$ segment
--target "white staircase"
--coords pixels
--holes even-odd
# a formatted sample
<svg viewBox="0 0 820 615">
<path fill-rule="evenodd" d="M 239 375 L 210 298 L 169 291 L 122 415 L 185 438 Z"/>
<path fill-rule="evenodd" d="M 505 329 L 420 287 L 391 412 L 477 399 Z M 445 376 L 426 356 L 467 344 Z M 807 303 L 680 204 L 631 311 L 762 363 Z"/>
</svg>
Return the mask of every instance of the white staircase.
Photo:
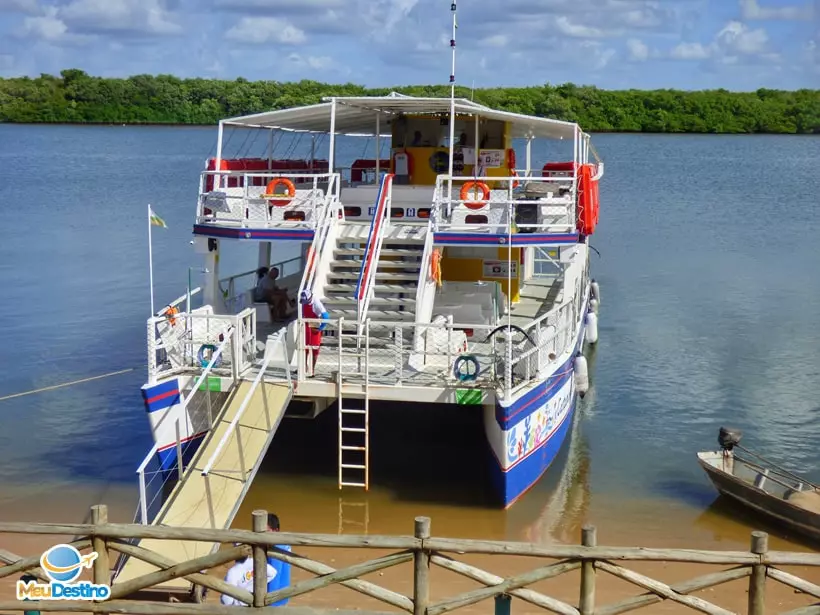
<svg viewBox="0 0 820 615">
<path fill-rule="evenodd" d="M 366 317 L 374 321 L 394 321 L 413 322 L 415 318 L 415 301 L 427 226 L 393 223 L 384 230 L 383 241 L 376 268 L 373 292 Z M 330 268 L 325 282 L 323 303 L 333 319 L 343 317 L 350 322 L 358 319 L 356 293 L 370 225 L 365 223 L 344 222 L 339 228 Z"/>
</svg>

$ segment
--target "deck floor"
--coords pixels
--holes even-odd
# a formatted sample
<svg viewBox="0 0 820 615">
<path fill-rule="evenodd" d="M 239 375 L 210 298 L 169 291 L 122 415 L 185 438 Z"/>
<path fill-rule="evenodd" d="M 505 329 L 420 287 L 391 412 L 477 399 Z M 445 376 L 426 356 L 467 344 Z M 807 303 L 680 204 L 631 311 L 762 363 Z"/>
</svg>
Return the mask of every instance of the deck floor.
<svg viewBox="0 0 820 615">
<path fill-rule="evenodd" d="M 203 443 L 192 464 L 185 472 L 184 480 L 178 483 L 152 524 L 178 527 L 222 529 L 228 527 L 247 489 L 252 470 L 260 463 L 281 420 L 292 394 L 290 388 L 284 385 L 267 383 L 261 384 L 250 401 L 234 433 L 239 433 L 240 447 L 236 436 L 229 438 L 213 465 L 207 479 L 201 473 L 237 414 L 251 387 L 251 382 L 243 381 L 238 386 L 222 415 Z M 172 540 L 145 539 L 140 542 L 140 546 L 160 554 L 177 563 L 206 555 L 215 547 L 212 543 Z M 158 570 L 149 564 L 130 557 L 117 577 L 116 583 L 123 582 Z M 177 579 L 166 584 L 163 588 L 186 590 L 191 584 L 183 579 Z M 267 397 L 268 417 L 265 410 L 263 387 Z"/>
<path fill-rule="evenodd" d="M 419 371 L 409 364 L 409 347 L 399 361 L 391 339 L 381 342 L 373 338 L 370 351 L 369 380 L 370 384 L 395 385 L 400 381 L 404 386 L 425 386 L 444 387 L 452 385 L 452 363 L 455 359 L 455 353 L 448 362 L 444 356 L 434 358 L 434 362 Z M 521 287 L 519 302 L 512 306 L 511 323 L 522 328 L 549 311 L 559 303 L 564 281 L 559 277 L 532 278 Z M 325 335 L 316 368 L 315 380 L 336 383 L 340 364 L 336 337 Z M 477 331 L 475 336 L 468 339 L 468 352 L 478 356 L 483 373 L 474 386 L 490 385 L 494 377 L 493 366 L 489 364 L 493 351 L 493 341 L 485 341 L 486 336 Z M 359 352 L 343 355 L 341 365 L 346 383 L 364 384 L 365 361 Z M 259 342 L 264 343 L 268 335 L 275 333 L 287 325 L 287 320 L 271 323 L 258 323 L 257 334 Z M 506 324 L 507 319 L 504 315 L 498 324 Z M 500 336 L 496 341 L 503 341 Z"/>
</svg>

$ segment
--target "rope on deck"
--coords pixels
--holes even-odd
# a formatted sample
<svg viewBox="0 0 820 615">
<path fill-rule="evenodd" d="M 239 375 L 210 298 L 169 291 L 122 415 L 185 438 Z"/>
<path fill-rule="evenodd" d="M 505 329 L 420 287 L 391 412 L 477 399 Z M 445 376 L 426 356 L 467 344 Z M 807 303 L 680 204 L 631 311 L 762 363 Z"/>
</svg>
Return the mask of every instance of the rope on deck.
<svg viewBox="0 0 820 615">
<path fill-rule="evenodd" d="M 59 384 L 53 385 L 0 397 L 0 402 L 15 398 L 21 397 L 38 393 L 57 389 L 110 377 L 134 371 L 134 367 L 81 379 Z"/>
</svg>

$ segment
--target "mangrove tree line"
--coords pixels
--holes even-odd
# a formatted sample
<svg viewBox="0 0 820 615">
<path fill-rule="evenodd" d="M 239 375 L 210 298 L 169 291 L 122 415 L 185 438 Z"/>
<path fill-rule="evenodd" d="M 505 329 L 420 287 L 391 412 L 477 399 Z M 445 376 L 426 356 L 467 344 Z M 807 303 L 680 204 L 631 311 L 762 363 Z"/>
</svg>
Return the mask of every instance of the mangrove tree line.
<svg viewBox="0 0 820 615">
<path fill-rule="evenodd" d="M 137 75 L 125 79 L 93 77 L 78 69 L 66 69 L 58 76 L 44 74 L 36 78 L 25 77 L 0 79 L 0 122 L 33 123 L 134 123 L 213 124 L 221 118 L 317 102 L 324 96 L 381 95 L 389 93 L 390 88 L 366 88 L 353 84 L 334 85 L 305 80 L 294 82 L 200 79 L 182 79 L 167 75 Z M 478 89 L 473 92 L 461 87 L 457 94 L 500 109 L 579 122 L 588 131 L 724 133 L 787 133 L 820 134 L 820 90 L 787 91 L 760 89 L 754 92 L 651 90 L 603 90 L 595 87 L 564 84 L 515 88 L 507 87 Z M 392 88 L 401 93 L 420 96 L 448 96 L 448 86 L 409 86 Z"/>
</svg>

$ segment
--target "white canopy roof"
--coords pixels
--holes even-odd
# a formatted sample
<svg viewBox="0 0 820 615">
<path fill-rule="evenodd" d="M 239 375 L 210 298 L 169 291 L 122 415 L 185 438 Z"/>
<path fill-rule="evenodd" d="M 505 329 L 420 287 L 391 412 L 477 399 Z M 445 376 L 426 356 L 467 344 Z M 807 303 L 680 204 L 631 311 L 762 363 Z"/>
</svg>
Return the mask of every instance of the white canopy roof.
<svg viewBox="0 0 820 615">
<path fill-rule="evenodd" d="M 226 125 L 276 129 L 297 132 L 330 133 L 332 107 L 335 103 L 335 130 L 337 134 L 372 136 L 376 134 L 376 118 L 379 117 L 379 133 L 389 134 L 388 125 L 402 114 L 423 114 L 450 113 L 452 101 L 448 98 L 433 98 L 411 97 L 395 93 L 384 97 L 341 97 L 328 99 L 322 103 L 267 112 L 227 119 L 221 122 Z M 510 122 L 512 138 L 539 138 L 572 139 L 578 127 L 575 123 L 495 110 L 480 104 L 459 97 L 455 102 L 455 110 L 458 115 L 477 115 L 482 118 Z"/>
</svg>

